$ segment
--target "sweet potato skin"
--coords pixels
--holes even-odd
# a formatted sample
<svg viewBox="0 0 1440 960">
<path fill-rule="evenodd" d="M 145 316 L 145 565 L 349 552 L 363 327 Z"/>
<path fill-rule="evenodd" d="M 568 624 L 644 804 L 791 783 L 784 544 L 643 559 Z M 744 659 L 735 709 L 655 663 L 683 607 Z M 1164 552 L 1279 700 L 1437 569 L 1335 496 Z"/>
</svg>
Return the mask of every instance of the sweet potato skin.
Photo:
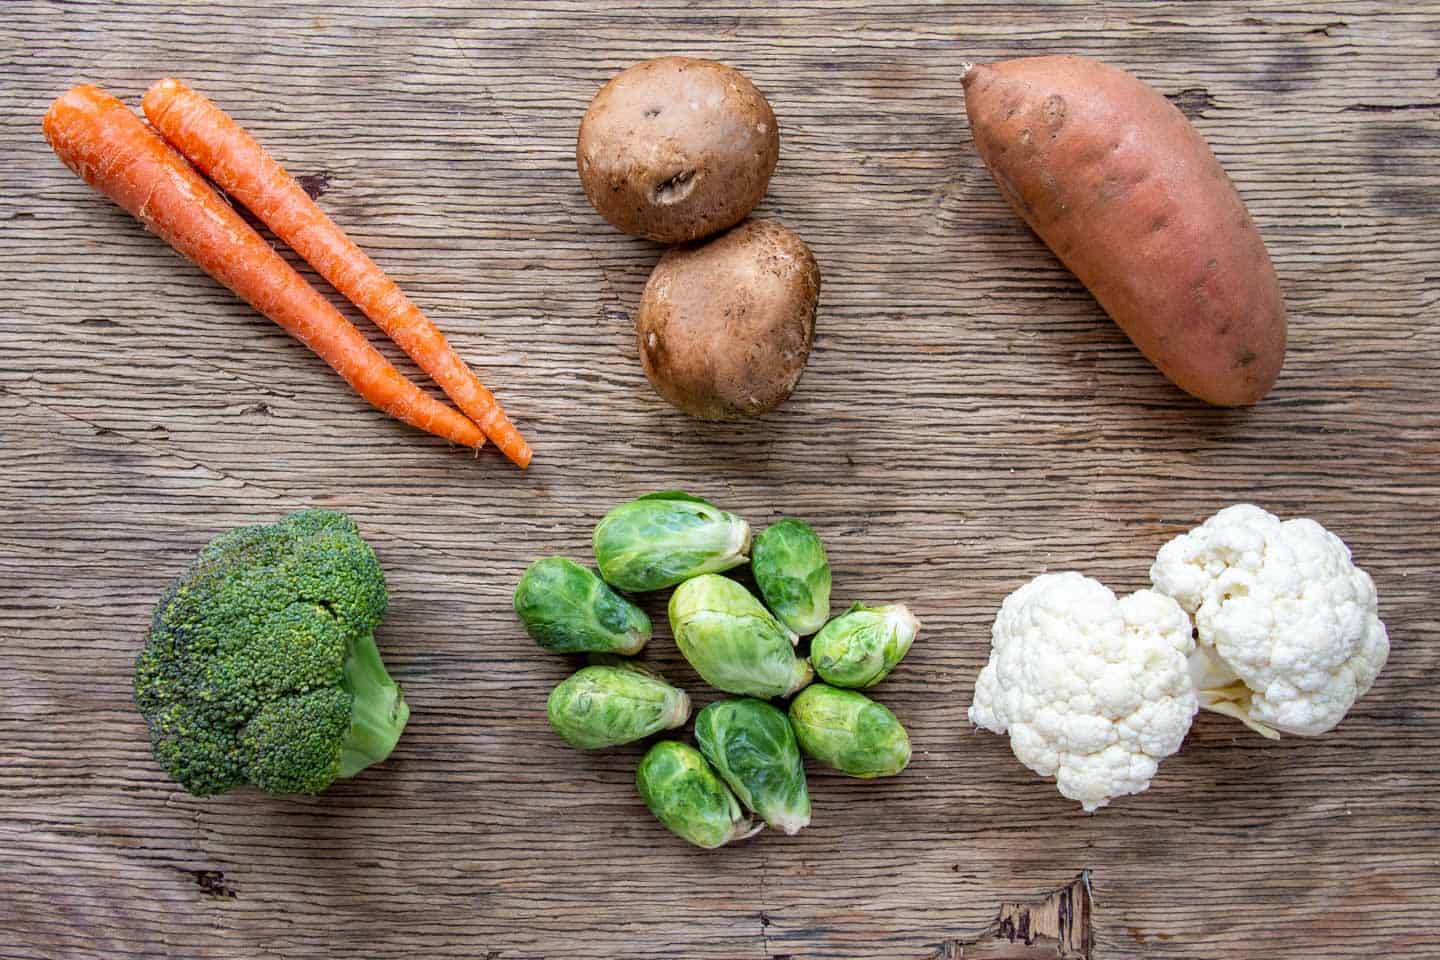
<svg viewBox="0 0 1440 960">
<path fill-rule="evenodd" d="M 1167 99 L 1129 73 L 1087 58 L 1061 56 L 1020 59 L 968 68 L 962 82 L 975 146 L 1007 201 L 1076 276 L 1156 367 L 1180 388 L 1214 405 L 1235 406 L 1256 403 L 1274 386 L 1284 360 L 1287 318 L 1277 276 L 1260 234 L 1236 190 L 1200 134 Z"/>
</svg>

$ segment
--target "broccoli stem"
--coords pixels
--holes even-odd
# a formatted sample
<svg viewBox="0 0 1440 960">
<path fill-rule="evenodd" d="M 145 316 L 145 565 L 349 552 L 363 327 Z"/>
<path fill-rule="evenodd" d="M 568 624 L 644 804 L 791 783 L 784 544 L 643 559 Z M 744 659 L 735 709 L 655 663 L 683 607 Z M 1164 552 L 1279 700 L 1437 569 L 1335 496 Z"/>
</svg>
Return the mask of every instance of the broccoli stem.
<svg viewBox="0 0 1440 960">
<path fill-rule="evenodd" d="M 368 633 L 356 641 L 344 666 L 344 685 L 353 697 L 351 725 L 341 747 L 339 778 L 351 777 L 372 764 L 382 761 L 391 753 L 408 720 L 409 711 L 399 687 L 387 673 L 372 634 Z"/>
</svg>

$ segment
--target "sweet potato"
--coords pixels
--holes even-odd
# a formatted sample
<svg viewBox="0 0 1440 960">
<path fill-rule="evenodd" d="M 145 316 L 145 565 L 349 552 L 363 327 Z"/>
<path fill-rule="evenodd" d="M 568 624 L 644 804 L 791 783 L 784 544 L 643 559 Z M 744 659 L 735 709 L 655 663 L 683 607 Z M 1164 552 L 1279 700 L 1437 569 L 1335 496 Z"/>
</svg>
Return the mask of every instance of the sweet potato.
<svg viewBox="0 0 1440 960">
<path fill-rule="evenodd" d="M 1271 389 L 1283 363 L 1286 338 L 1285 309 L 1276 274 L 1259 232 L 1234 187 L 1201 135 L 1165 97 L 1128 73 L 1093 60 L 1064 56 L 1020 59 L 968 69 L 962 80 L 975 146 L 1007 201 L 1089 290 L 1150 361 L 1180 388 L 1210 403 L 1227 407 L 1255 403 Z"/>
</svg>

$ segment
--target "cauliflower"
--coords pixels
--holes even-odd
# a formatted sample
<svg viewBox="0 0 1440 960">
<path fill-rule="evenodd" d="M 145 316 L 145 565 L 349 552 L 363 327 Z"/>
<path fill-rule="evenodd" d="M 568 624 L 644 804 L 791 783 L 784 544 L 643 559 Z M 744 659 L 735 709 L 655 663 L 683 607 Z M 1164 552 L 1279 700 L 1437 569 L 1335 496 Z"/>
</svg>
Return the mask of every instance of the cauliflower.
<svg viewBox="0 0 1440 960">
<path fill-rule="evenodd" d="M 1385 627 L 1377 616 L 1377 594 L 1370 576 L 1353 564 L 1346 544 L 1315 521 L 1305 518 L 1282 521 L 1259 507 L 1243 503 L 1227 508 L 1162 547 L 1149 573 L 1155 589 L 1172 597 L 1194 618 L 1198 647 L 1190 665 L 1202 707 L 1237 718 L 1271 739 L 1280 731 L 1301 735 L 1319 735 L 1335 727 L 1372 683 L 1387 660 L 1389 645 Z"/>
<path fill-rule="evenodd" d="M 1191 621 L 1174 599 L 1146 589 L 1120 599 L 1101 583 L 1075 572 L 1041 575 L 1007 596 L 993 624 L 991 659 L 978 677 L 969 721 L 1001 735 L 1009 731 L 1012 750 L 1020 761 L 1043 777 L 1055 776 L 1060 793 L 1092 812 L 1116 797 L 1146 790 L 1161 760 L 1178 750 L 1197 711 L 1197 698 L 1187 667 L 1187 657 L 1194 649 Z"/>
</svg>

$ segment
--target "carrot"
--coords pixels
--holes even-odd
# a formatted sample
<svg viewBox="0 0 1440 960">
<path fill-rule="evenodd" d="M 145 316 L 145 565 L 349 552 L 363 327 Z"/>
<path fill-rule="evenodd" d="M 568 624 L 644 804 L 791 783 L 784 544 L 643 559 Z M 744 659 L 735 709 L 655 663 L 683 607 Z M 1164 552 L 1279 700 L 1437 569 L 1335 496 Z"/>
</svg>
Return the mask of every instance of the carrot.
<svg viewBox="0 0 1440 960">
<path fill-rule="evenodd" d="M 281 257 L 197 172 L 124 104 L 98 87 L 82 84 L 56 99 L 42 121 L 46 138 L 59 158 L 88 184 L 117 203 L 189 259 L 318 354 L 366 400 L 393 417 L 467 447 L 480 448 L 486 439 L 474 423 L 420 389 L 378 353 L 363 335 Z"/>
<path fill-rule="evenodd" d="M 243 128 L 211 101 L 176 79 L 166 77 L 150 87 L 143 100 L 145 115 L 169 142 L 232 197 L 241 202 L 399 345 L 511 460 L 523 468 L 531 461 L 532 451 L 493 396 L 430 320 L 408 299 L 395 282 L 334 223 L 284 168 Z"/>
</svg>

